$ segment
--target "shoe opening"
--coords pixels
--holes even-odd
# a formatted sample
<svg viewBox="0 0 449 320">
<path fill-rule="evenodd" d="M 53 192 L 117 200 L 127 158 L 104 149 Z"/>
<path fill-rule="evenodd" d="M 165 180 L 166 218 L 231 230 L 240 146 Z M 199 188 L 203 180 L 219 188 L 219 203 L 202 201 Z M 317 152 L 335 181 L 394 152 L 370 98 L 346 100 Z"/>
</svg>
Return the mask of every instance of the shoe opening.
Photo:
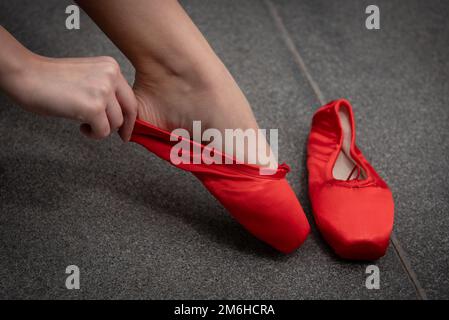
<svg viewBox="0 0 449 320">
<path fill-rule="evenodd" d="M 338 110 L 338 115 L 340 122 L 342 130 L 343 140 L 341 149 L 338 155 L 332 171 L 333 177 L 338 180 L 348 181 L 351 180 L 361 180 L 366 179 L 367 175 L 363 169 L 353 158 L 350 151 L 351 147 L 352 129 L 349 112 L 346 106 L 342 105 Z"/>
</svg>

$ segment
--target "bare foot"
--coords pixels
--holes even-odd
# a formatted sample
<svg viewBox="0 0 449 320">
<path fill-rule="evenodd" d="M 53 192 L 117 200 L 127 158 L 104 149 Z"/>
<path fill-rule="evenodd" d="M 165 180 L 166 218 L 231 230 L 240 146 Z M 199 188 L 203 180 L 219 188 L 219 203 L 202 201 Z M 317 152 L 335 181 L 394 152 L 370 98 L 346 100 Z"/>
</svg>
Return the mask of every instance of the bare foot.
<svg viewBox="0 0 449 320">
<path fill-rule="evenodd" d="M 206 70 L 194 70 L 184 73 L 175 73 L 165 72 L 167 76 L 154 79 L 154 76 L 138 71 L 135 78 L 134 89 L 139 104 L 138 117 L 160 128 L 170 131 L 179 128 L 187 129 L 192 134 L 193 121 L 200 120 L 202 130 L 213 128 L 218 129 L 223 135 L 226 129 L 250 129 L 257 130 L 258 126 L 248 101 L 227 69 L 220 62 Z M 247 162 L 249 157 L 245 150 L 235 150 L 233 155 Z M 256 161 L 259 165 L 262 158 L 258 155 Z M 268 143 L 265 150 L 269 151 Z"/>
<path fill-rule="evenodd" d="M 202 120 L 202 129 L 215 128 L 223 132 L 227 128 L 258 129 L 257 124 L 248 102 L 236 83 L 224 66 L 220 66 L 215 70 L 210 70 L 208 74 L 184 75 L 173 75 L 157 82 L 141 72 L 137 72 L 134 85 L 134 90 L 139 102 L 139 117 L 157 126 L 170 131 L 176 128 L 184 128 L 191 131 L 193 120 Z"/>
<path fill-rule="evenodd" d="M 259 129 L 248 102 L 235 81 L 202 34 L 178 2 L 174 0 L 134 0 L 132 6 L 126 6 L 122 0 L 76 0 L 130 60 L 137 71 L 134 88 L 139 104 L 139 117 L 161 128 L 171 131 L 177 128 L 184 128 L 192 132 L 193 120 L 201 120 L 202 130 L 214 128 L 224 133 L 226 129 Z M 265 138 L 262 145 L 266 146 Z"/>
</svg>

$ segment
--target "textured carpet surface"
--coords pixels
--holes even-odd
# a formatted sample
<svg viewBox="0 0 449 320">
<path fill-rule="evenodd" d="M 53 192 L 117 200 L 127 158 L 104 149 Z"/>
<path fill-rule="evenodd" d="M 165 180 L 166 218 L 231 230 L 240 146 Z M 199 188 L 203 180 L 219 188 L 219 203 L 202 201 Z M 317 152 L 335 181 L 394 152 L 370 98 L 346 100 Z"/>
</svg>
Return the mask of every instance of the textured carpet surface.
<svg viewBox="0 0 449 320">
<path fill-rule="evenodd" d="M 292 167 L 289 179 L 311 222 L 314 233 L 298 251 L 288 256 L 280 255 L 245 232 L 193 177 L 170 166 L 135 144 L 122 144 L 116 135 L 98 143 L 81 137 L 76 124 L 64 120 L 42 118 L 23 112 L 1 94 L 0 101 L 0 298 L 134 298 L 157 299 L 182 298 L 327 298 L 414 299 L 425 294 L 431 298 L 449 298 L 448 264 L 449 158 L 448 60 L 449 52 L 448 6 L 441 1 L 378 1 L 381 11 L 381 30 L 367 31 L 364 25 L 366 3 L 362 1 L 343 1 L 333 4 L 328 1 L 195 1 L 181 2 L 233 74 L 250 101 L 261 128 L 279 128 L 280 158 Z M 380 268 L 381 284 L 380 290 L 367 290 L 365 284 L 367 263 L 349 263 L 338 259 L 324 242 L 314 226 L 307 194 L 305 164 L 305 144 L 312 114 L 320 104 L 307 78 L 312 78 L 327 100 L 345 96 L 354 103 L 360 147 L 393 189 L 396 206 L 395 232 L 399 249 L 390 245 L 387 255 L 375 263 Z M 85 14 L 81 16 L 81 30 L 65 30 L 65 8 L 71 2 L 58 0 L 32 1 L 0 1 L 0 23 L 33 51 L 53 57 L 111 55 L 118 60 L 127 79 L 132 83 L 134 70 L 126 59 Z M 76 264 L 81 270 L 81 290 L 65 289 L 65 267 Z M 308 71 L 304 73 L 288 43 L 294 44 Z"/>
</svg>

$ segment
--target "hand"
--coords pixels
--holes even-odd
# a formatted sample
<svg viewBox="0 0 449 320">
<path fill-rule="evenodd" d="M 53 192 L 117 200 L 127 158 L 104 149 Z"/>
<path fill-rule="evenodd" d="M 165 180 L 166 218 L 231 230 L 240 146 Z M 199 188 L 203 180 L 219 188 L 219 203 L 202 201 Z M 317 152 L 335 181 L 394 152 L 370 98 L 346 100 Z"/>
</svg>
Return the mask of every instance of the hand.
<svg viewBox="0 0 449 320">
<path fill-rule="evenodd" d="M 137 102 L 133 91 L 122 74 L 118 64 L 112 57 L 104 57 L 56 59 L 33 55 L 24 64 L 21 72 L 15 72 L 8 77 L 5 86 L 10 89 L 6 92 L 26 110 L 42 115 L 62 117 L 76 120 L 82 123 L 80 127 L 81 132 L 92 139 L 102 139 L 118 129 L 122 141 L 129 141 L 137 114 Z"/>
</svg>

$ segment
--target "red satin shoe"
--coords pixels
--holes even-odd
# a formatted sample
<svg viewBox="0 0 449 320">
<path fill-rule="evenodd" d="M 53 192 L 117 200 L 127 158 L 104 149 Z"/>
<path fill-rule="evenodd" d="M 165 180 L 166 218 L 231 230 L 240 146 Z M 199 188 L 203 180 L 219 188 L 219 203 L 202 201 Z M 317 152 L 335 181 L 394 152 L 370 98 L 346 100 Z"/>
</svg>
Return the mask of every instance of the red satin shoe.
<svg viewBox="0 0 449 320">
<path fill-rule="evenodd" d="M 183 170 L 190 172 L 199 179 L 202 183 L 232 215 L 242 225 L 250 232 L 258 238 L 284 253 L 290 253 L 301 245 L 305 240 L 310 230 L 308 222 L 296 196 L 285 178 L 290 169 L 286 164 L 280 165 L 273 175 L 260 175 L 258 166 L 234 163 L 230 164 L 195 164 L 191 163 L 174 165 Z M 201 150 L 208 147 L 183 137 L 174 135 L 141 120 L 137 120 L 132 134 L 131 141 L 138 143 L 161 158 L 173 164 L 170 160 L 170 149 L 182 139 L 191 145 L 200 146 Z M 196 148 L 190 147 L 190 158 L 201 156 L 201 154 L 193 154 Z M 176 141 L 170 141 L 170 135 L 176 137 Z M 229 156 L 222 153 L 218 153 L 224 158 Z"/>
<path fill-rule="evenodd" d="M 365 158 L 355 144 L 355 128 L 353 112 L 350 104 L 347 100 L 341 99 L 329 103 L 321 107 L 314 115 L 307 148 L 307 162 L 309 181 L 309 193 L 316 222 L 319 229 L 326 240 L 338 255 L 346 259 L 365 260 L 375 260 L 384 255 L 388 246 L 393 224 L 394 206 L 392 194 L 387 185 L 379 176 Z"/>
</svg>

